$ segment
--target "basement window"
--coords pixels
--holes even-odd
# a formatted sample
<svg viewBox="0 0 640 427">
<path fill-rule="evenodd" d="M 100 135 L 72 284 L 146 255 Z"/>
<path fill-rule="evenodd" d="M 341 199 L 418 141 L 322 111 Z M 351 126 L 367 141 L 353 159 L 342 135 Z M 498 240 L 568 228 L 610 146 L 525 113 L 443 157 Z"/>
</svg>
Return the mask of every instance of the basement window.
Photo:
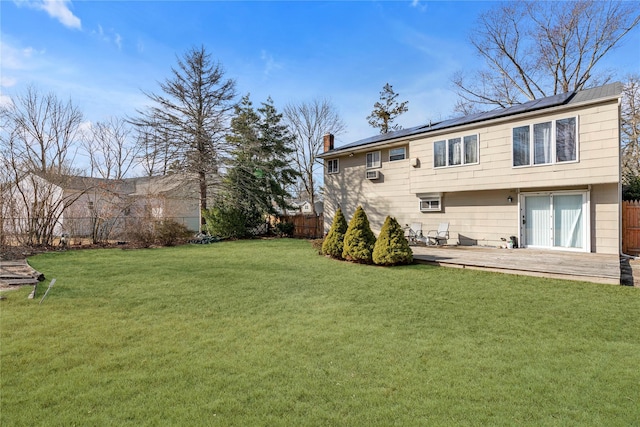
<svg viewBox="0 0 640 427">
<path fill-rule="evenodd" d="M 436 194 L 434 195 L 420 195 L 419 198 L 420 199 L 419 203 L 420 211 L 423 212 L 439 212 L 442 210 L 442 206 L 441 195 Z"/>
</svg>

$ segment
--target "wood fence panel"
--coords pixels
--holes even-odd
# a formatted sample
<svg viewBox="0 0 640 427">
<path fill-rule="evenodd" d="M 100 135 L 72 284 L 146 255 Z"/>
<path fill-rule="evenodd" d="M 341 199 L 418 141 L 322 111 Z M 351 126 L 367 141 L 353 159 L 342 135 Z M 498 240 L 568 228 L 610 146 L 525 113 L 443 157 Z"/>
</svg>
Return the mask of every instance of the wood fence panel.
<svg viewBox="0 0 640 427">
<path fill-rule="evenodd" d="M 324 231 L 324 223 L 323 214 L 318 215 L 289 215 L 280 217 L 280 221 L 294 223 L 294 228 L 293 237 L 315 239 L 323 237 Z"/>
<path fill-rule="evenodd" d="M 622 245 L 623 253 L 631 255 L 640 255 L 640 201 L 623 201 L 622 218 Z"/>
</svg>

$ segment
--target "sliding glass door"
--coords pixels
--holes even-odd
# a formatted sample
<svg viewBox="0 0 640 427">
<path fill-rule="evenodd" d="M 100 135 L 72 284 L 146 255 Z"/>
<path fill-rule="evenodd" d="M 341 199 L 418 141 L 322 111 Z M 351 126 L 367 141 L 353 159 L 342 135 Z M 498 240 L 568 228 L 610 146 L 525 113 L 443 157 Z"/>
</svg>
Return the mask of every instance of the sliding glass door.
<svg viewBox="0 0 640 427">
<path fill-rule="evenodd" d="M 560 248 L 564 249 L 588 251 L 588 223 L 586 219 L 588 211 L 588 192 L 572 193 L 560 193 L 550 193 L 523 195 L 522 200 L 522 236 L 525 246 L 541 248 Z"/>
</svg>

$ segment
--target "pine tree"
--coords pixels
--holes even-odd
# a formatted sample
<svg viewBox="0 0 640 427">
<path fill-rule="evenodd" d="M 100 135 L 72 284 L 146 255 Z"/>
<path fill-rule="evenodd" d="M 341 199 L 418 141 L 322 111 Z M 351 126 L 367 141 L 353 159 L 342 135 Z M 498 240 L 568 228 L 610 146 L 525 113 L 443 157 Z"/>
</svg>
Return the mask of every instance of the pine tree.
<svg viewBox="0 0 640 427">
<path fill-rule="evenodd" d="M 344 237 L 348 227 L 346 220 L 340 208 L 338 208 L 334 216 L 332 225 L 322 245 L 322 253 L 341 260 L 344 247 Z"/>
<path fill-rule="evenodd" d="M 222 153 L 224 149 L 222 142 L 227 131 L 228 115 L 233 110 L 233 101 L 236 96 L 234 80 L 225 78 L 225 73 L 221 64 L 214 61 L 204 47 L 194 48 L 188 50 L 177 62 L 177 67 L 171 69 L 171 77 L 160 83 L 161 93 L 145 93 L 153 105 L 138 112 L 140 117 L 132 121 L 145 139 L 161 136 L 166 139 L 166 143 L 157 141 L 149 146 L 152 152 L 147 154 L 152 157 L 164 152 L 172 157 L 163 159 L 175 170 L 182 170 L 198 175 L 201 210 L 206 210 L 210 194 L 210 188 L 217 184 L 217 179 L 211 179 L 217 173 Z"/>
<path fill-rule="evenodd" d="M 250 98 L 247 94 L 235 108 L 234 116 L 231 121 L 231 133 L 225 138 L 232 149 L 227 160 L 227 173 L 225 177 L 223 190 L 219 195 L 216 202 L 216 208 L 218 212 L 232 213 L 235 218 L 242 218 L 246 221 L 245 228 L 252 228 L 257 226 L 261 219 L 264 208 L 264 191 L 260 184 L 259 172 L 257 173 L 260 156 L 259 129 L 260 118 L 254 109 Z"/>
<path fill-rule="evenodd" d="M 387 216 L 379 236 L 375 244 L 373 252 L 373 263 L 380 265 L 387 265 L 410 264 L 413 259 L 412 253 L 407 240 L 404 235 L 404 231 L 397 221 L 393 217 Z"/>
<path fill-rule="evenodd" d="M 269 97 L 258 110 L 261 117 L 259 128 L 260 134 L 260 142 L 263 155 L 263 162 L 261 167 L 264 172 L 265 184 L 269 201 L 267 212 L 274 213 L 275 205 L 282 211 L 289 207 L 288 200 L 291 196 L 289 192 L 293 187 L 299 175 L 296 169 L 290 166 L 292 162 L 292 156 L 295 151 L 293 147 L 294 139 L 283 121 L 283 114 L 279 113 L 273 104 L 273 100 Z"/>
<path fill-rule="evenodd" d="M 368 123 L 375 128 L 380 128 L 380 133 L 383 134 L 393 131 L 403 129 L 399 124 L 392 125 L 392 124 L 396 117 L 408 111 L 408 101 L 404 101 L 399 104 L 395 99 L 399 96 L 393 91 L 392 87 L 388 82 L 380 93 L 380 100 L 374 104 L 374 109 L 371 114 L 367 117 Z"/>
<path fill-rule="evenodd" d="M 227 137 L 227 141 L 232 148 L 227 164 L 228 171 L 225 180 L 225 190 L 221 196 L 224 200 L 225 209 L 233 208 L 244 216 L 258 222 L 267 214 L 276 214 L 278 206 L 283 210 L 288 207 L 287 202 L 290 196 L 287 190 L 295 181 L 297 175 L 295 170 L 289 167 L 288 159 L 293 151 L 291 147 L 291 137 L 285 125 L 282 124 L 282 115 L 277 112 L 270 97 L 257 112 L 247 94 L 235 108 L 235 114 L 231 122 L 232 131 Z M 249 228 L 258 224 L 247 224 Z"/>
<path fill-rule="evenodd" d="M 371 230 L 367 215 L 361 206 L 359 206 L 350 221 L 344 239 L 344 246 L 342 256 L 344 259 L 357 262 L 368 263 L 372 263 L 372 253 L 376 240 L 375 236 Z"/>
</svg>

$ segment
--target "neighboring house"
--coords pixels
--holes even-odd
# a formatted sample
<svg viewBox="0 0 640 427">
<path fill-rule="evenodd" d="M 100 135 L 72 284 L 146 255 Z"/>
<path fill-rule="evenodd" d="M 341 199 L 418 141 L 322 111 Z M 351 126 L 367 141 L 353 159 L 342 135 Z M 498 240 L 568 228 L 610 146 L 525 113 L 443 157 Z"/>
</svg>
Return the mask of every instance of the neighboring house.
<svg viewBox="0 0 640 427">
<path fill-rule="evenodd" d="M 64 175 L 52 175 L 45 178 L 32 174 L 26 174 L 19 184 L 21 191 L 13 191 L 14 217 L 35 217 L 41 215 L 31 206 L 25 207 L 24 199 L 31 205 L 36 205 L 31 199 L 34 186 L 38 189 L 37 193 L 46 194 L 46 199 L 39 195 L 40 204 L 56 209 L 55 228 L 54 234 L 58 236 L 65 233 L 75 236 L 90 236 L 104 238 L 122 233 L 128 227 L 135 227 L 135 221 L 141 219 L 172 219 L 183 224 L 192 231 L 198 231 L 200 222 L 199 193 L 197 180 L 189 175 L 177 174 L 161 176 L 122 179 L 118 180 Z M 5 226 L 5 230 L 26 230 L 26 226 Z M 18 224 L 15 219 L 4 218 L 7 224 Z"/>
<path fill-rule="evenodd" d="M 299 204 L 299 206 L 300 212 L 305 215 L 308 215 L 313 214 L 314 210 L 312 208 L 311 202 L 309 201 L 304 201 Z M 317 201 L 314 203 L 315 207 L 315 213 L 318 215 L 322 214 L 324 209 L 324 205 L 323 201 Z"/>
<path fill-rule="evenodd" d="M 334 149 L 332 135 L 325 135 L 325 152 L 320 156 L 325 162 L 325 233 L 329 227 L 337 208 L 341 207 L 348 221 L 359 204 L 365 209 L 374 232 L 378 233 L 387 215 L 394 216 L 400 224 L 422 223 L 423 232 L 437 229 L 440 222 L 449 222 L 450 244 L 500 246 L 511 236 L 516 236 L 521 247 L 618 254 L 621 247 L 620 112 L 621 84 L 615 83 L 595 88 L 543 98 L 512 107 L 421 126 L 376 136 Z"/>
</svg>

